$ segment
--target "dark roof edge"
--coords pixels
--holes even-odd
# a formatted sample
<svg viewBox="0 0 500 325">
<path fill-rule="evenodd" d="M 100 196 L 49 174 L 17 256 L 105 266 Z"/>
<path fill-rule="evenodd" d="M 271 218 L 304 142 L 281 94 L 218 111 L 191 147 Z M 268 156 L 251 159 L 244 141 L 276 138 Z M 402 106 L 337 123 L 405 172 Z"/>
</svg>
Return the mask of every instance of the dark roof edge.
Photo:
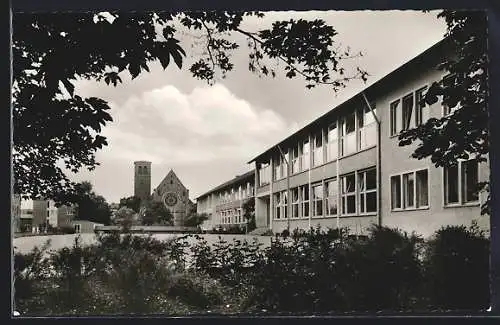
<svg viewBox="0 0 500 325">
<path fill-rule="evenodd" d="M 208 191 L 203 194 L 195 198 L 197 199 L 206 196 L 215 192 L 223 188 L 238 182 L 255 174 L 255 170 L 251 170 L 241 175 L 236 176 L 236 177 L 217 186 Z"/>
<path fill-rule="evenodd" d="M 350 102 L 364 92 L 371 90 L 376 87 L 381 85 L 386 82 L 397 73 L 423 57 L 434 51 L 441 46 L 443 46 L 449 38 L 444 38 L 439 41 L 411 59 L 407 61 L 395 69 L 385 75 L 379 79 L 369 86 L 366 87 L 354 95 L 350 97 L 330 110 L 320 116 L 279 142 L 275 144 L 250 160 L 246 164 L 250 164 L 263 156 L 267 154 L 273 149 L 279 145 L 283 145 L 287 141 L 301 132 L 305 129 L 316 123 L 334 110 Z"/>
</svg>

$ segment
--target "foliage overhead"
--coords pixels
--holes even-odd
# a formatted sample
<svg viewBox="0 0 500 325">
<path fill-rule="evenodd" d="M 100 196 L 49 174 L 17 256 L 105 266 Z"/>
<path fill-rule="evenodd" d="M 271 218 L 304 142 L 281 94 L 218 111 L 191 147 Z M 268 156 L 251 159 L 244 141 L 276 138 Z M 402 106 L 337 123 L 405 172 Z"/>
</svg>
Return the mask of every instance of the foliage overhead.
<svg viewBox="0 0 500 325">
<path fill-rule="evenodd" d="M 62 166 L 75 173 L 85 168 L 93 171 L 98 165 L 94 154 L 108 144 L 101 131 L 111 119 L 108 102 L 100 98 L 92 97 L 85 98 L 77 94 L 75 82 L 82 79 L 101 81 L 109 85 L 117 86 L 128 74 L 133 79 L 145 72 L 149 72 L 151 63 L 159 62 L 165 70 L 173 62 L 180 70 L 187 54 L 180 42 L 180 35 L 190 31 L 201 35 L 205 50 L 189 69 L 194 77 L 213 83 L 218 72 L 224 78 L 234 67 L 230 55 L 241 46 L 230 36 L 243 35 L 248 41 L 249 70 L 260 75 L 277 76 L 277 62 L 282 63 L 286 78 L 302 77 L 308 88 L 321 84 L 327 85 L 337 92 L 351 79 L 366 79 L 368 73 L 358 68 L 349 73 L 343 65 L 343 61 L 361 54 L 352 55 L 349 49 L 344 49 L 335 41 L 336 31 L 319 18 L 309 21 L 301 19 L 274 22 L 271 28 L 254 31 L 245 30 L 242 24 L 245 17 L 263 18 L 264 14 L 257 12 L 116 13 L 75 13 L 61 14 L 39 13 L 16 13 L 13 20 L 13 117 L 14 139 L 13 161 L 14 173 L 14 191 L 26 198 L 41 196 L 60 202 L 70 202 L 76 186 L 67 176 Z"/>
<path fill-rule="evenodd" d="M 450 42 L 453 56 L 447 57 L 439 64 L 438 69 L 449 73 L 451 80 L 445 77 L 430 86 L 424 99 L 427 104 L 433 104 L 442 98 L 442 104 L 453 109 L 451 114 L 438 118 L 430 118 L 425 124 L 401 133 L 399 137 L 401 147 L 415 142 L 419 143 L 411 157 L 419 159 L 430 158 L 437 168 L 455 165 L 459 159 L 473 159 L 479 162 L 486 162 L 489 151 L 489 131 L 488 108 L 486 101 L 488 92 L 487 73 L 488 69 L 487 48 L 487 22 L 485 13 L 481 11 L 459 11 L 445 10 L 439 13 L 438 18 L 444 18 L 447 25 L 447 31 L 446 36 Z M 490 195 L 482 207 L 482 213 L 489 213 Z M 489 192 L 489 182 L 479 183 L 478 191 L 485 190 Z"/>
</svg>

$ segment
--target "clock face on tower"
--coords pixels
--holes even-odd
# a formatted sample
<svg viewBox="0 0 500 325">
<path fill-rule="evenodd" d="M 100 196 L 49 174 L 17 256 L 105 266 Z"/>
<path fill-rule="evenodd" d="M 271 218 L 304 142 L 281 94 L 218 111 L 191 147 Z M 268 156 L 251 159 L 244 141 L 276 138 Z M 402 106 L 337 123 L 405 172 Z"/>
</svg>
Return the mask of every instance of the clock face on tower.
<svg viewBox="0 0 500 325">
<path fill-rule="evenodd" d="M 171 192 L 167 193 L 166 193 L 164 197 L 164 202 L 166 205 L 171 207 L 176 205 L 178 201 L 177 196 L 177 195 Z"/>
</svg>

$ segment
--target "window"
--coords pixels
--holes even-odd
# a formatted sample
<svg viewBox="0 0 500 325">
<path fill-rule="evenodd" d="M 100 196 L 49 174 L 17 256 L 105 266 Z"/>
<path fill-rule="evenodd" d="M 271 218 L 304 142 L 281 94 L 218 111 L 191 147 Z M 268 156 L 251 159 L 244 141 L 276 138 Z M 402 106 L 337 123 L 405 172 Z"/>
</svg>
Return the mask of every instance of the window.
<svg viewBox="0 0 500 325">
<path fill-rule="evenodd" d="M 304 142 L 303 140 L 302 151 L 302 159 L 301 170 L 305 170 L 309 169 L 310 165 L 310 149 L 309 140 L 305 140 Z"/>
<path fill-rule="evenodd" d="M 414 188 L 415 188 L 414 173 L 406 173 L 408 174 L 403 174 L 403 208 L 414 208 L 414 197 L 415 193 Z"/>
<path fill-rule="evenodd" d="M 451 87 L 457 83 L 456 76 L 454 75 L 448 74 L 450 75 L 445 76 L 442 81 L 444 87 Z M 451 114 L 459 108 L 458 102 L 454 107 L 449 107 L 449 106 L 443 103 L 442 105 L 443 107 L 443 112 L 444 116 Z"/>
<path fill-rule="evenodd" d="M 80 233 L 81 231 L 81 226 L 80 224 L 76 224 L 74 225 L 75 233 Z"/>
<path fill-rule="evenodd" d="M 274 212 L 275 210 L 274 217 L 276 219 L 286 219 L 287 217 L 287 195 L 286 191 L 282 191 L 274 194 Z"/>
<path fill-rule="evenodd" d="M 309 215 L 309 189 L 308 185 L 306 185 L 300 187 L 300 193 L 301 197 L 300 198 L 301 212 L 301 216 L 304 217 L 308 217 Z"/>
<path fill-rule="evenodd" d="M 467 161 L 460 161 L 454 166 L 448 167 L 444 169 L 445 197 L 445 204 L 449 205 L 456 204 L 474 203 L 479 201 L 478 190 L 477 192 L 479 170 L 478 169 L 478 162 L 474 160 L 469 160 Z"/>
<path fill-rule="evenodd" d="M 393 176 L 391 178 L 391 210 L 411 209 L 428 207 L 429 203 L 428 192 L 428 170 L 425 169 L 415 171 Z"/>
<path fill-rule="evenodd" d="M 335 123 L 328 127 L 328 132 L 326 142 L 327 140 L 327 161 L 331 161 L 337 158 L 338 156 L 338 141 L 337 124 Z"/>
<path fill-rule="evenodd" d="M 376 131 L 376 121 L 374 115 L 376 113 L 374 109 L 373 113 L 368 107 L 366 107 L 359 111 L 358 121 L 359 129 L 359 148 L 360 150 L 371 147 L 376 145 L 377 134 Z"/>
<path fill-rule="evenodd" d="M 424 100 L 424 96 L 427 89 L 427 86 L 424 87 L 416 91 L 415 95 L 416 115 L 415 114 L 416 122 L 416 126 L 418 126 L 426 123 L 429 118 L 429 108 L 426 104 Z"/>
<path fill-rule="evenodd" d="M 337 215 L 338 210 L 337 205 L 338 205 L 337 201 L 338 199 L 337 195 L 338 191 L 338 184 L 336 179 L 334 180 L 327 181 L 325 182 L 326 202 L 326 215 Z"/>
<path fill-rule="evenodd" d="M 402 129 L 403 131 L 408 130 L 412 127 L 413 113 L 414 100 L 413 93 L 406 96 L 402 99 Z"/>
<path fill-rule="evenodd" d="M 420 170 L 416 172 L 416 199 L 417 207 L 426 207 L 429 205 L 428 192 L 428 171 L 429 170 L 425 169 L 424 170 Z"/>
<path fill-rule="evenodd" d="M 288 173 L 288 164 L 290 163 L 289 154 L 288 150 L 287 150 L 282 154 L 284 154 L 284 158 L 283 155 L 281 159 L 282 173 L 282 177 L 287 177 Z"/>
<path fill-rule="evenodd" d="M 292 173 L 295 174 L 299 172 L 300 170 L 300 160 L 299 147 L 297 146 L 292 149 Z"/>
<path fill-rule="evenodd" d="M 360 213 L 370 213 L 377 212 L 377 191 L 376 170 L 377 169 L 373 168 L 372 169 L 358 173 L 359 199 L 359 203 Z"/>
<path fill-rule="evenodd" d="M 274 162 L 274 180 L 278 180 L 282 178 L 283 177 L 282 172 L 282 158 L 280 154 L 278 154 L 275 159 Z"/>
<path fill-rule="evenodd" d="M 291 217 L 294 218 L 299 218 L 299 188 L 294 188 L 292 189 L 291 190 L 291 199 L 292 209 L 292 213 Z"/>
<path fill-rule="evenodd" d="M 444 172 L 445 182 L 445 204 L 459 204 L 459 176 L 458 178 L 459 172 L 459 166 L 458 165 L 445 168 Z"/>
<path fill-rule="evenodd" d="M 312 186 L 313 200 L 313 216 L 322 216 L 323 214 L 323 199 L 324 195 L 323 190 L 323 186 L 324 185 L 320 184 L 318 185 L 314 185 Z"/>
<path fill-rule="evenodd" d="M 400 100 L 396 100 L 390 104 L 390 135 L 392 136 L 396 135 L 399 131 L 398 120 L 398 114 L 397 114 L 399 103 L 400 105 Z"/>
<path fill-rule="evenodd" d="M 355 111 L 345 117 L 342 121 L 341 136 L 342 136 L 341 141 L 341 147 L 343 156 L 356 152 L 356 134 L 355 129 L 356 131 L 355 118 Z"/>
<path fill-rule="evenodd" d="M 318 166 L 324 163 L 323 155 L 323 135 L 321 130 L 319 133 L 315 135 L 314 140 L 313 162 L 313 166 Z"/>
<path fill-rule="evenodd" d="M 259 172 L 259 176 L 260 186 L 266 185 L 270 183 L 270 164 L 268 163 L 261 163 L 260 166 Z"/>
<path fill-rule="evenodd" d="M 356 188 L 355 179 L 355 173 L 342 177 L 342 192 L 341 190 L 342 198 L 342 215 L 348 214 L 352 214 L 356 213 L 356 196 L 355 192 Z"/>
</svg>

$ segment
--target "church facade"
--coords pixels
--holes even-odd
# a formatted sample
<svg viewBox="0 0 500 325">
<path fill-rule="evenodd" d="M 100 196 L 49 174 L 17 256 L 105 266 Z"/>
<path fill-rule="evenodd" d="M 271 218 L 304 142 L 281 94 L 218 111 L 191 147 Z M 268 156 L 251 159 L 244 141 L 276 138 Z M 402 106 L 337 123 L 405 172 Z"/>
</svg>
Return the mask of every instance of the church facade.
<svg viewBox="0 0 500 325">
<path fill-rule="evenodd" d="M 173 170 L 170 170 L 169 172 L 156 188 L 153 191 L 152 196 L 152 200 L 162 202 L 165 206 L 172 214 L 174 218 L 174 226 L 181 226 L 184 224 L 184 220 L 189 216 L 189 214 L 196 211 L 195 205 L 189 198 L 189 191 L 180 180 Z"/>
</svg>

